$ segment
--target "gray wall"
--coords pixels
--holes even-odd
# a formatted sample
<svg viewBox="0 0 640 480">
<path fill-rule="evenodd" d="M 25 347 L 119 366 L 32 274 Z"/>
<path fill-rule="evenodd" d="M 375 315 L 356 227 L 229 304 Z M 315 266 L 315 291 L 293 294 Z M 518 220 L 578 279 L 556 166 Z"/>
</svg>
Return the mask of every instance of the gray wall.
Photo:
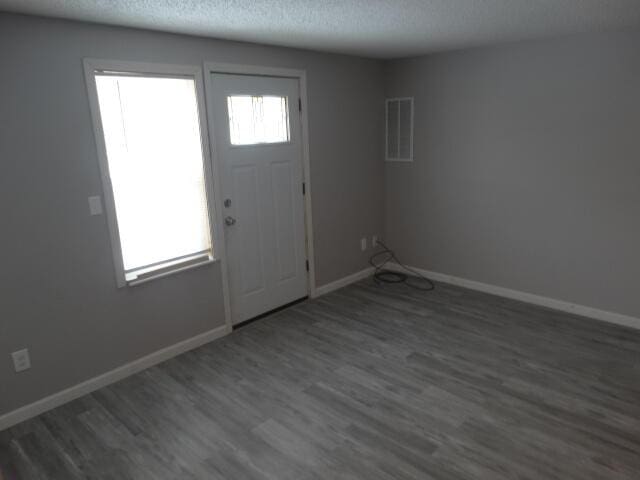
<svg viewBox="0 0 640 480">
<path fill-rule="evenodd" d="M 430 270 L 624 314 L 640 317 L 640 272 L 640 31 L 584 36 L 447 53 L 393 62 L 387 66 L 387 95 L 415 96 L 415 163 L 385 165 L 386 210 L 385 236 L 406 263 Z"/>
<path fill-rule="evenodd" d="M 105 216 L 89 217 L 86 197 L 102 193 L 81 59 L 85 57 L 191 64 L 200 64 L 205 60 L 307 69 L 308 77 L 311 164 L 317 284 L 321 285 L 365 268 L 367 255 L 360 252 L 359 237 L 382 232 L 382 140 L 383 79 L 381 63 L 364 59 L 158 33 L 12 15 L 0 14 L 0 246 L 3 253 L 0 271 L 0 410 L 1 414 L 167 346 L 223 324 L 223 308 L 219 265 L 191 271 L 132 288 L 116 289 Z M 8 353 L 24 347 L 30 348 L 33 369 L 15 375 Z"/>
</svg>

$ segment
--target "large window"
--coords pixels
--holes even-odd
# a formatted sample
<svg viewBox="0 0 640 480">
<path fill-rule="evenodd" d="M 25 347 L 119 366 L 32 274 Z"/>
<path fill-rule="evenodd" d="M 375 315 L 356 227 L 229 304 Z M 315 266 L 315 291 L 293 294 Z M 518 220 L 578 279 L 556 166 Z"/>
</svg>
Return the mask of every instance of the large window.
<svg viewBox="0 0 640 480">
<path fill-rule="evenodd" d="M 90 93 L 94 85 L 100 128 L 96 131 L 102 138 L 103 172 L 108 180 L 105 185 L 111 190 L 107 200 L 108 213 L 115 217 L 111 223 L 116 232 L 117 249 L 114 255 L 120 285 L 138 282 L 154 277 L 211 261 L 213 257 L 205 168 L 205 153 L 203 149 L 201 117 L 199 110 L 196 75 L 158 73 L 153 74 L 90 68 Z"/>
</svg>

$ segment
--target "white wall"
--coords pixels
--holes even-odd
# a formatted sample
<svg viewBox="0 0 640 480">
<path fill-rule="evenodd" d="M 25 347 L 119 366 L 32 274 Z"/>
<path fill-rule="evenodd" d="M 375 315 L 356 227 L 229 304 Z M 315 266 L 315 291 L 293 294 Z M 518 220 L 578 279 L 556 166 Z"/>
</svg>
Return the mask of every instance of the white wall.
<svg viewBox="0 0 640 480">
<path fill-rule="evenodd" d="M 132 288 L 116 289 L 106 218 L 88 216 L 87 196 L 102 194 L 96 151 L 82 67 L 83 57 L 202 65 L 203 61 L 269 65 L 307 70 L 308 78 L 311 165 L 317 284 L 322 285 L 365 268 L 367 256 L 360 252 L 359 238 L 382 231 L 382 136 L 383 84 L 380 62 L 357 58 L 167 34 L 5 14 L 0 14 L 0 208 L 2 265 L 0 269 L 0 415 L 11 410 L 167 346 L 223 324 L 223 308 L 219 265 L 197 269 Z M 14 374 L 9 356 L 10 352 L 29 347 L 33 365 L 30 371 Z"/>
<path fill-rule="evenodd" d="M 391 62 L 387 67 L 387 96 L 415 96 L 415 163 L 386 165 L 385 173 L 386 205 L 386 238 L 407 264 L 433 271 L 640 318 L 640 298 L 638 294 L 640 229 L 640 30 L 524 43 L 446 53 Z"/>
</svg>

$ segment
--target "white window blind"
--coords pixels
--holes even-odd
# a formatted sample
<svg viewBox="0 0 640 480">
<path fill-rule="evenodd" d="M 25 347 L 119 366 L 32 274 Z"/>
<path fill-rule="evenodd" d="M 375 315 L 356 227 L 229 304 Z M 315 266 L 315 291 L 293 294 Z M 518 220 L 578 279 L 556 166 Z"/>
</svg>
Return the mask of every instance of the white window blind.
<svg viewBox="0 0 640 480">
<path fill-rule="evenodd" d="M 386 100 L 386 161 L 413 161 L 413 98 L 392 98 Z"/>
<path fill-rule="evenodd" d="M 260 96 L 234 95 L 227 98 L 230 135 L 230 141 L 232 145 L 249 145 L 271 143 L 280 143 L 289 142 L 290 137 L 287 101 L 287 97 L 275 96 Z"/>
<path fill-rule="evenodd" d="M 200 126 L 195 82 L 193 78 L 179 78 L 103 73 L 96 72 L 95 77 L 100 115 L 105 144 L 109 175 L 114 202 L 125 280 L 132 281 L 154 272 L 181 267 L 199 260 L 211 259 L 213 254 L 211 242 Z"/>
</svg>

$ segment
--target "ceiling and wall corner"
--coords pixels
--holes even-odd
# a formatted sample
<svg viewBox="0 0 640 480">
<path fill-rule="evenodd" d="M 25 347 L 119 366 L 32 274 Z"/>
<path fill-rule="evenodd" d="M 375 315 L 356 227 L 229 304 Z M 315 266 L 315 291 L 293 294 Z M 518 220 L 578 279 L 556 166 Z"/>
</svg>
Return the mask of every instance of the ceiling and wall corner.
<svg viewBox="0 0 640 480">
<path fill-rule="evenodd" d="M 170 1 L 126 0 L 0 0 L 0 11 L 30 14 L 233 40 L 351 54 L 380 58 L 398 58 L 440 51 L 577 33 L 630 27 L 640 24 L 640 2 L 636 0 L 347 0 L 255 0 L 248 2 L 241 0 L 192 0 Z"/>
</svg>

